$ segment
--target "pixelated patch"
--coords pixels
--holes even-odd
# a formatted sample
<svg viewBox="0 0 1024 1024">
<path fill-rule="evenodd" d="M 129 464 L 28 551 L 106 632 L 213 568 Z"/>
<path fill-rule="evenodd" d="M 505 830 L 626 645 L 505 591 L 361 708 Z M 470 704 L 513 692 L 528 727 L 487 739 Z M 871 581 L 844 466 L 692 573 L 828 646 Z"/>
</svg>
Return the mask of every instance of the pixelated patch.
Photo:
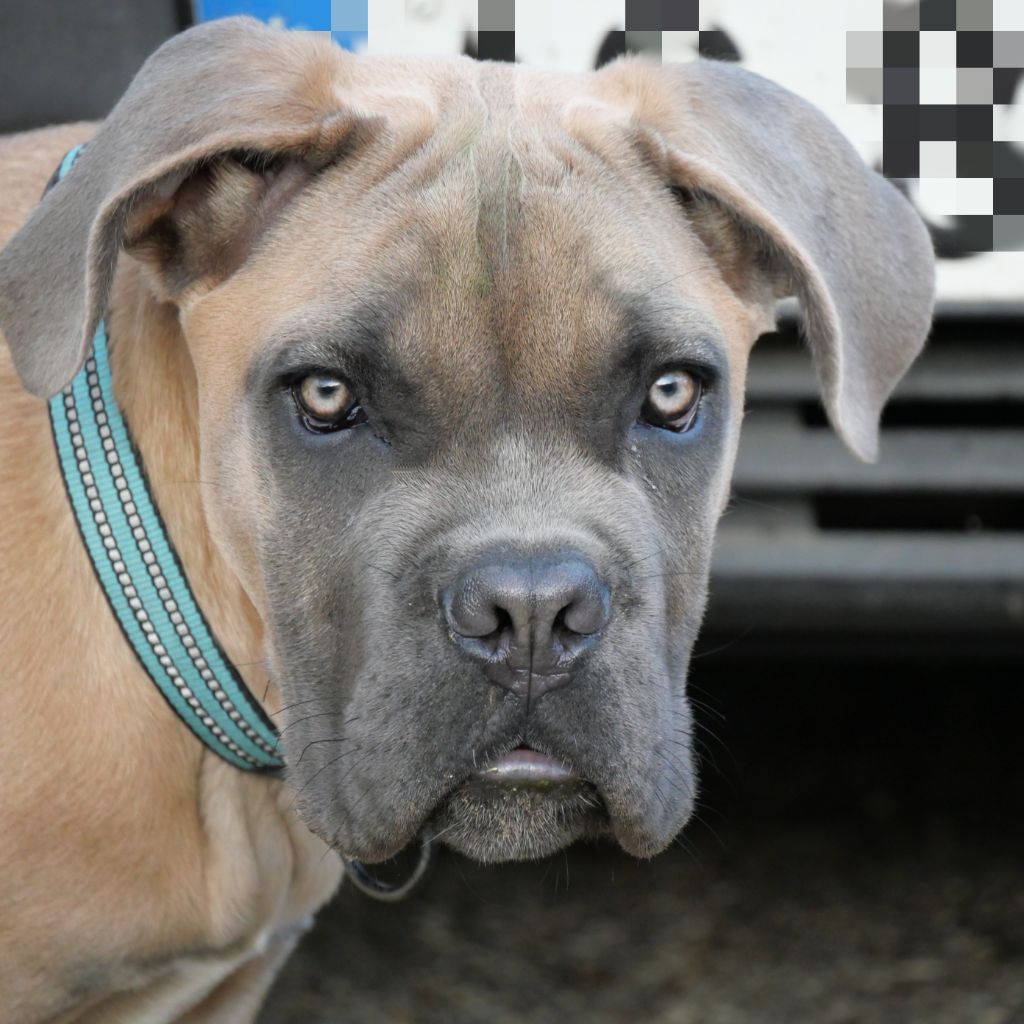
<svg viewBox="0 0 1024 1024">
<path fill-rule="evenodd" d="M 881 8 L 880 29 L 846 31 L 847 103 L 882 105 L 882 172 L 903 184 L 933 227 L 942 253 L 1024 251 L 1024 133 L 1017 103 L 1024 73 L 1024 3 L 1011 6 L 998 0 L 875 0 Z"/>
<path fill-rule="evenodd" d="M 878 169 L 899 185 L 930 224 L 941 256 L 1024 249 L 1024 114 L 1019 97 L 1024 85 L 1024 0 L 846 0 L 845 79 L 830 99 L 807 92 L 810 79 L 805 75 L 803 92 L 839 118 L 847 111 L 847 132 L 879 155 Z M 780 16 L 777 53 L 743 52 L 753 38 L 764 44 L 766 0 L 196 0 L 197 15 L 205 19 L 244 11 L 288 27 L 330 32 L 337 43 L 355 51 L 465 53 L 478 59 L 498 61 L 534 60 L 577 67 L 598 67 L 628 52 L 664 60 L 686 60 L 695 56 L 749 63 L 785 82 L 793 59 L 809 60 L 791 49 L 809 45 L 808 37 Z M 844 31 L 841 12 L 838 21 L 818 21 L 823 56 L 832 53 L 826 33 Z M 836 79 L 831 63 L 819 79 L 826 84 Z M 832 5 L 818 5 L 816 17 Z M 782 14 L 785 0 L 774 0 Z"/>
</svg>

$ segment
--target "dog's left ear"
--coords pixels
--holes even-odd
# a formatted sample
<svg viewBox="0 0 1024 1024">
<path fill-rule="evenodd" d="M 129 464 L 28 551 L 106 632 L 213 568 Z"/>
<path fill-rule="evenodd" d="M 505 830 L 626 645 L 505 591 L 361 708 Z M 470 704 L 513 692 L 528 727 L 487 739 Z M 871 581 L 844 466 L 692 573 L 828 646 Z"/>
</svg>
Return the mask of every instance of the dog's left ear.
<svg viewBox="0 0 1024 1024">
<path fill-rule="evenodd" d="M 934 300 L 934 260 L 932 244 L 922 220 L 894 186 L 867 167 L 845 137 L 816 107 L 764 78 L 736 66 L 709 60 L 663 65 L 628 59 L 608 65 L 598 76 L 600 96 L 628 114 L 628 132 L 646 160 L 654 163 L 664 183 L 686 196 L 685 211 L 729 281 L 729 264 L 740 249 L 766 286 L 761 290 L 773 308 L 776 298 L 795 295 L 799 300 L 827 414 L 838 434 L 856 455 L 868 462 L 877 456 L 879 416 L 888 396 L 922 348 L 930 326 Z"/>
<path fill-rule="evenodd" d="M 66 177 L 49 191 L 0 254 L 0 324 L 25 388 L 42 397 L 55 394 L 72 378 L 84 359 L 105 309 L 119 251 L 129 249 L 152 267 L 158 296 L 173 299 L 195 281 L 218 282 L 237 269 L 284 203 L 311 178 L 354 144 L 355 135 L 384 120 L 354 111 L 349 88 L 355 57 L 315 34 L 272 29 L 250 18 L 229 18 L 198 26 L 171 39 L 150 57 Z"/>
</svg>

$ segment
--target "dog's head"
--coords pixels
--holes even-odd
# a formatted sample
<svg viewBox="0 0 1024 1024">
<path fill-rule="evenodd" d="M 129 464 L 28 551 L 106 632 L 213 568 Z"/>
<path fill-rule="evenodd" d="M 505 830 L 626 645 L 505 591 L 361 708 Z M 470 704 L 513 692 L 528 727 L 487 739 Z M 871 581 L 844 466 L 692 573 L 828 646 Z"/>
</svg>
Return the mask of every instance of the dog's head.
<svg viewBox="0 0 1024 1024">
<path fill-rule="evenodd" d="M 609 833 L 639 856 L 662 850 L 690 816 L 696 785 L 686 691 L 687 662 L 705 602 L 710 550 L 736 452 L 747 354 L 781 296 L 798 296 L 830 420 L 855 454 L 873 457 L 881 405 L 924 341 L 932 303 L 931 245 L 915 214 L 813 107 L 749 72 L 709 63 L 664 67 L 625 59 L 596 74 L 573 76 L 470 61 L 356 58 L 321 40 L 229 19 L 174 38 L 151 58 L 68 177 L 49 194 L 0 258 L 0 320 L 27 388 L 45 397 L 74 376 L 105 306 L 118 252 L 144 262 L 154 294 L 176 306 L 198 381 L 201 453 L 210 533 L 240 577 L 266 624 L 269 663 L 287 706 L 282 749 L 308 825 L 349 855 L 376 861 L 424 831 L 484 860 L 537 856 L 587 834 Z"/>
</svg>

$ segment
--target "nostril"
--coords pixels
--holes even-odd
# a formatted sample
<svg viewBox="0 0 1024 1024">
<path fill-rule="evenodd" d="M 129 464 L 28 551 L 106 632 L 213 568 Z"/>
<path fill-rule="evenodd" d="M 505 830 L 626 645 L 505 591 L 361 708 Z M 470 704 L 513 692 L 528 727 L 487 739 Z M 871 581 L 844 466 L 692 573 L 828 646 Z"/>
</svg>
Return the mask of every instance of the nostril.
<svg viewBox="0 0 1024 1024">
<path fill-rule="evenodd" d="M 571 606 L 567 606 L 559 612 L 551 626 L 551 636 L 556 649 L 554 652 L 560 661 L 573 658 L 580 653 L 585 646 L 589 636 L 570 627 L 567 623 L 567 615 Z"/>
<path fill-rule="evenodd" d="M 485 649 L 492 656 L 497 655 L 503 647 L 507 647 L 514 631 L 514 627 L 511 617 L 508 612 L 501 608 L 496 608 L 494 614 L 495 628 L 488 633 L 471 637 L 462 633 L 468 639 L 473 639 Z"/>
<path fill-rule="evenodd" d="M 585 588 L 579 597 L 560 611 L 559 618 L 564 629 L 578 635 L 591 635 L 598 632 L 606 626 L 610 617 L 610 595 L 606 587 L 595 576 L 589 586 Z"/>
<path fill-rule="evenodd" d="M 453 631 L 463 637 L 476 639 L 486 637 L 501 630 L 508 620 L 508 613 L 492 600 L 476 579 L 471 577 L 460 580 L 457 586 L 443 592 L 441 604 L 447 621 Z"/>
<path fill-rule="evenodd" d="M 495 607 L 494 612 L 494 617 L 497 624 L 491 634 L 499 634 L 505 632 L 510 632 L 514 627 L 512 618 L 508 611 L 500 607 Z"/>
</svg>

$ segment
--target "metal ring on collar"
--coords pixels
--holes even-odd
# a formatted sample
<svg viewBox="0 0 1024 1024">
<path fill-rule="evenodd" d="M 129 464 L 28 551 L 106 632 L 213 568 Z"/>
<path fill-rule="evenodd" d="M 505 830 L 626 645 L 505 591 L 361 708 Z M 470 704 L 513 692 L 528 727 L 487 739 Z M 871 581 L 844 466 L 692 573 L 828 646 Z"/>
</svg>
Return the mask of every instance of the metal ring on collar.
<svg viewBox="0 0 1024 1024">
<path fill-rule="evenodd" d="M 422 840 L 418 861 L 411 875 L 404 881 L 398 884 L 391 884 L 378 878 L 360 861 L 343 858 L 347 877 L 357 889 L 369 897 L 386 902 L 396 902 L 406 897 L 415 887 L 422 878 L 433 858 L 433 849 L 429 840 Z"/>
</svg>

